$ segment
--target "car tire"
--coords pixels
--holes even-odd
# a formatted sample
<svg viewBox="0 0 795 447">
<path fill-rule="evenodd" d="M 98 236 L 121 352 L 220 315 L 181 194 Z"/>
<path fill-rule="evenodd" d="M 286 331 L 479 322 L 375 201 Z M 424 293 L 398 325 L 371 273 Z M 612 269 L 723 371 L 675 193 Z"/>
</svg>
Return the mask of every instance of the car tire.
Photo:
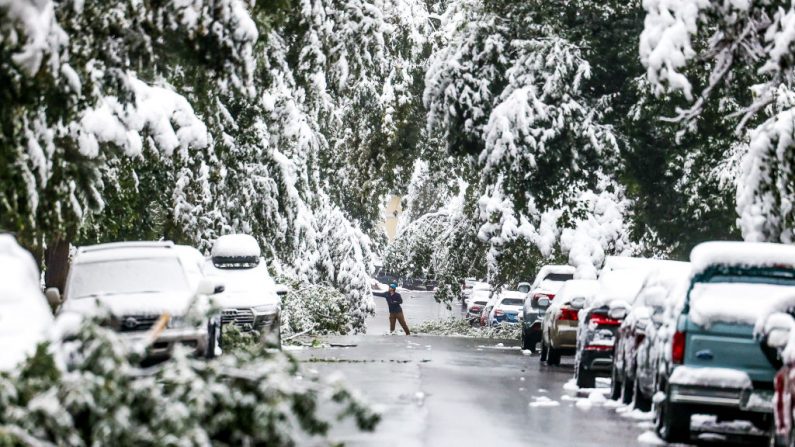
<svg viewBox="0 0 795 447">
<path fill-rule="evenodd" d="M 580 388 L 595 388 L 595 375 L 593 372 L 586 370 L 581 362 L 579 362 L 576 367 L 575 372 L 576 385 Z"/>
<path fill-rule="evenodd" d="M 540 361 L 545 363 L 548 357 L 548 349 L 544 341 L 542 339 L 541 344 Z"/>
<path fill-rule="evenodd" d="M 547 348 L 547 358 L 546 363 L 550 366 L 559 366 L 561 358 L 561 354 L 559 350 L 549 346 Z"/>
<path fill-rule="evenodd" d="M 639 387 L 638 379 L 636 372 L 636 376 L 633 382 L 633 391 L 635 403 L 635 408 L 641 411 L 646 412 L 651 410 L 652 403 L 651 399 L 643 395 Z"/>
<path fill-rule="evenodd" d="M 534 350 L 534 345 L 533 347 L 529 336 L 526 330 L 522 330 L 522 350 Z"/>
<path fill-rule="evenodd" d="M 686 406 L 669 403 L 669 393 L 666 393 L 666 399 L 655 405 L 655 430 L 658 436 L 664 441 L 668 443 L 685 443 L 689 441 L 690 437 L 690 421 L 691 415 Z"/>
<path fill-rule="evenodd" d="M 622 384 L 618 377 L 617 369 L 615 365 L 613 365 L 611 376 L 611 387 L 610 400 L 618 401 L 621 397 L 622 388 Z"/>
<path fill-rule="evenodd" d="M 622 397 L 621 402 L 626 405 L 630 404 L 632 402 L 634 395 L 634 380 L 631 382 L 625 374 L 625 379 L 622 383 Z"/>
</svg>

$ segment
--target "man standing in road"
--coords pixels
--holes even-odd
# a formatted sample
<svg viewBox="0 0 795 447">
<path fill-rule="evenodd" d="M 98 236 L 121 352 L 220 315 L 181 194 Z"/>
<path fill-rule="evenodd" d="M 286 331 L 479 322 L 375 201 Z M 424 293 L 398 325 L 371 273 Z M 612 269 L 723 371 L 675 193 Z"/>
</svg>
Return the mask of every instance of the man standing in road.
<svg viewBox="0 0 795 447">
<path fill-rule="evenodd" d="M 410 335 L 409 329 L 405 320 L 401 305 L 403 301 L 401 295 L 396 292 L 397 284 L 393 283 L 389 285 L 389 290 L 385 296 L 388 305 L 389 313 L 390 333 L 394 333 L 396 321 L 399 322 L 406 335 Z"/>
</svg>

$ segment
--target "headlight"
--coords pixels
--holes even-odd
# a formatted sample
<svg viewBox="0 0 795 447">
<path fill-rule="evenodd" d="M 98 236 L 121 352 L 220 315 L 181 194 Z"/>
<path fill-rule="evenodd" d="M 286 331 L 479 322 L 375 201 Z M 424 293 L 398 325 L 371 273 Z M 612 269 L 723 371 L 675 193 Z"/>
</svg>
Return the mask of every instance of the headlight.
<svg viewBox="0 0 795 447">
<path fill-rule="evenodd" d="M 253 307 L 253 311 L 259 314 L 274 314 L 278 312 L 279 310 L 279 305 L 274 303 L 275 304 L 270 304 L 258 306 Z"/>
</svg>

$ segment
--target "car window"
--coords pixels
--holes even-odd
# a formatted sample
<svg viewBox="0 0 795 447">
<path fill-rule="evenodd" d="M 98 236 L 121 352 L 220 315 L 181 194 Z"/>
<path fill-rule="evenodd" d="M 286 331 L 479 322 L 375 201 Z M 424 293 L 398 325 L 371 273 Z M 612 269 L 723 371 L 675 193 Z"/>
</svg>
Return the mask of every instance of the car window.
<svg viewBox="0 0 795 447">
<path fill-rule="evenodd" d="M 574 275 L 573 274 L 565 273 L 550 273 L 544 277 L 545 282 L 546 281 L 550 281 L 563 282 L 574 279 Z"/>
<path fill-rule="evenodd" d="M 507 298 L 502 300 L 501 304 L 503 305 L 512 306 L 521 306 L 525 303 L 522 299 L 514 298 Z"/>
<path fill-rule="evenodd" d="M 182 266 L 178 258 L 162 258 L 113 260 L 89 263 L 79 263 L 73 266 L 68 288 L 68 294 L 70 299 L 82 298 L 97 295 L 113 295 L 158 292 L 191 292 Z"/>
</svg>

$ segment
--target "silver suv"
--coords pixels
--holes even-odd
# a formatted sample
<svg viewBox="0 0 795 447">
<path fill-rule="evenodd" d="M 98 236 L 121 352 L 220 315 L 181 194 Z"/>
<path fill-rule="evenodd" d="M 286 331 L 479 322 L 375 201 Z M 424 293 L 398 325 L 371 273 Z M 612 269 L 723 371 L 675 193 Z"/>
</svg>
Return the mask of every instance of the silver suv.
<svg viewBox="0 0 795 447">
<path fill-rule="evenodd" d="M 111 314 L 110 326 L 132 343 L 144 342 L 147 346 L 147 358 L 161 358 L 169 356 L 175 345 L 180 344 L 194 349 L 197 354 L 211 357 L 216 354 L 218 322 L 202 320 L 201 324 L 187 318 L 189 309 L 207 307 L 206 296 L 223 291 L 223 284 L 202 278 L 201 265 L 204 259 L 196 249 L 167 242 L 121 242 L 82 247 L 78 249 L 72 261 L 63 296 L 55 289 L 47 289 L 47 296 L 52 304 L 61 302 L 58 318 L 76 314 L 82 317 L 95 315 L 99 307 L 107 308 Z"/>
</svg>

